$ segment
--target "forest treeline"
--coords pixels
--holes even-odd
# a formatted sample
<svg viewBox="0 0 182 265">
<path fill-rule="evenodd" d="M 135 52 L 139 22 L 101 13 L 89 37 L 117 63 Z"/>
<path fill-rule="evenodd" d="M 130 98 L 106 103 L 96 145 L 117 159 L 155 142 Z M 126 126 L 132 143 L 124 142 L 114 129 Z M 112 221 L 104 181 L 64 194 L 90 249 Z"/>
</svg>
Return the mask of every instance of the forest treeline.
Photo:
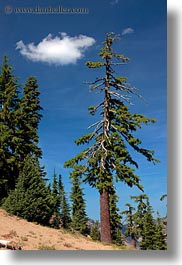
<svg viewBox="0 0 182 265">
<path fill-rule="evenodd" d="M 126 77 L 116 75 L 114 67 L 127 63 L 129 59 L 123 55 L 113 52 L 113 43 L 120 38 L 110 32 L 106 37 L 100 52 L 101 61 L 93 62 L 89 61 L 85 64 L 91 69 L 104 69 L 104 75 L 92 82 L 87 82 L 91 91 L 99 91 L 103 96 L 103 100 L 96 106 L 89 107 L 90 114 L 94 116 L 99 109 L 100 119 L 89 127 L 91 132 L 74 141 L 78 145 L 88 144 L 86 148 L 75 157 L 65 162 L 65 168 L 72 168 L 70 175 L 72 186 L 69 196 L 65 191 L 63 178 L 54 171 L 53 176 L 48 180 L 45 170 L 40 164 L 42 150 L 38 146 L 39 140 L 38 127 L 42 117 L 38 86 L 38 82 L 34 76 L 28 77 L 25 85 L 18 84 L 18 79 L 14 74 L 6 56 L 4 57 L 0 74 L 0 205 L 9 212 L 31 221 L 57 228 L 71 229 L 86 235 L 90 235 L 93 239 L 120 245 L 124 244 L 127 236 L 131 241 L 134 248 L 138 245 L 141 249 L 167 250 L 165 224 L 161 218 L 154 219 L 152 207 L 140 181 L 140 177 L 134 174 L 138 164 L 131 155 L 128 149 L 128 145 L 143 156 L 150 162 L 155 163 L 159 162 L 154 156 L 154 151 L 143 148 L 141 140 L 132 134 L 145 124 L 154 123 L 155 119 L 146 117 L 141 114 L 132 114 L 127 105 L 130 101 L 130 96 L 138 96 L 136 88 L 130 86 Z M 86 212 L 86 202 L 84 198 L 83 183 L 88 183 L 92 188 L 96 188 L 100 196 L 100 221 L 90 222 Z M 138 196 L 130 196 L 137 206 L 135 209 L 132 204 L 126 203 L 127 209 L 121 212 L 118 205 L 119 198 L 116 192 L 115 185 L 119 180 L 131 187 L 136 186 L 144 193 Z M 122 233 L 123 223 L 127 229 Z"/>
</svg>

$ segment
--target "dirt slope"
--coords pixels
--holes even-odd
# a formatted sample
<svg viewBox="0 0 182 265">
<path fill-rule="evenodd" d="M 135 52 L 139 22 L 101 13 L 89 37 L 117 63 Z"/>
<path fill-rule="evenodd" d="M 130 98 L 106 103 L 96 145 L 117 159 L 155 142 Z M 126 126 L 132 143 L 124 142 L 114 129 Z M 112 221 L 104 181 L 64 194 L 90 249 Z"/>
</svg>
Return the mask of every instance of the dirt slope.
<svg viewBox="0 0 182 265">
<path fill-rule="evenodd" d="M 15 216 L 11 216 L 4 211 L 0 209 L 0 240 L 8 240 L 13 241 L 22 246 L 22 250 L 40 250 L 44 249 L 65 250 L 117 250 L 114 247 L 95 242 L 90 239 L 77 234 L 71 234 L 62 230 L 58 230 L 51 228 L 46 227 L 32 223 L 22 219 Z"/>
</svg>

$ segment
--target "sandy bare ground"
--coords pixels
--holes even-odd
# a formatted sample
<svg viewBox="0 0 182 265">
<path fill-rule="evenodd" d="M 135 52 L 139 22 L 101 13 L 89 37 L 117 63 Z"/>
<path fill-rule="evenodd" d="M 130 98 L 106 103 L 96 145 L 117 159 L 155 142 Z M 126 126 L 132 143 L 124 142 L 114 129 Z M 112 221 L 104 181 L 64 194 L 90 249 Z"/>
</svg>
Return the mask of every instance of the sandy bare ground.
<svg viewBox="0 0 182 265">
<path fill-rule="evenodd" d="M 94 242 L 90 239 L 80 235 L 76 234 L 69 233 L 61 229 L 59 230 L 35 224 L 22 219 L 15 216 L 11 216 L 3 210 L 0 209 L 0 240 L 9 240 L 15 242 L 22 247 L 22 250 L 117 250 L 117 247 L 101 244 L 103 243 Z"/>
</svg>

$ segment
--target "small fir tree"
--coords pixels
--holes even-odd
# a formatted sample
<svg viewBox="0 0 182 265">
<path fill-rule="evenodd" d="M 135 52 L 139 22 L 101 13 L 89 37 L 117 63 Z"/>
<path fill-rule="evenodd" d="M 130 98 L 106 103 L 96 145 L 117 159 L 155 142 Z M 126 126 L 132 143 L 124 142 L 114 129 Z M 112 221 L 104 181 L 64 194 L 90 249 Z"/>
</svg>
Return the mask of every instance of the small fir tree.
<svg viewBox="0 0 182 265">
<path fill-rule="evenodd" d="M 112 242 L 117 244 L 118 245 L 122 245 L 123 241 L 122 236 L 121 230 L 122 232 L 121 216 L 119 212 L 119 208 L 117 206 L 118 201 L 118 197 L 113 187 L 113 192 L 114 193 L 110 194 L 109 200 L 110 212 L 110 218 L 111 232 Z"/>
<path fill-rule="evenodd" d="M 51 192 L 52 196 L 52 200 L 53 200 L 52 204 L 53 206 L 53 210 L 54 214 L 59 214 L 60 210 L 60 205 L 59 190 L 57 176 L 55 169 L 54 170 L 53 176 L 52 187 Z"/>
<path fill-rule="evenodd" d="M 7 211 L 11 213 L 26 219 L 29 221 L 37 222 L 46 226 L 49 222 L 50 217 L 52 214 L 51 195 L 48 188 L 45 183 L 45 181 L 43 178 L 45 175 L 43 171 L 38 162 L 37 158 L 32 158 L 29 154 L 25 161 L 25 163 L 21 175 L 18 180 L 15 190 L 11 191 L 3 206 Z"/>
<path fill-rule="evenodd" d="M 146 213 L 148 205 L 149 205 L 149 199 L 147 195 L 145 194 L 141 194 L 138 196 L 130 196 L 131 199 L 134 200 L 135 203 L 137 203 L 137 208 L 135 213 L 134 216 L 135 223 L 137 224 L 137 237 L 139 238 L 143 230 L 143 219 Z"/>
<path fill-rule="evenodd" d="M 166 236 L 163 230 L 162 224 L 160 219 L 158 216 L 157 221 L 154 219 L 152 214 L 153 212 L 152 206 L 150 205 L 148 196 L 146 194 L 142 194 L 138 196 L 131 196 L 131 198 L 135 200 L 138 204 L 136 213 L 134 215 L 134 219 L 136 224 L 137 230 L 137 238 L 141 237 L 140 249 L 145 250 L 163 250 L 167 249 L 166 240 Z"/>
<path fill-rule="evenodd" d="M 51 198 L 52 200 L 51 205 L 52 203 L 52 209 L 53 215 L 51 217 L 49 222 L 52 227 L 56 228 L 60 228 L 61 226 L 60 206 L 60 198 L 58 182 L 57 175 L 55 169 L 54 169 L 52 185 L 50 188 Z"/>
<path fill-rule="evenodd" d="M 156 225 L 156 237 L 155 235 L 156 241 L 156 249 L 159 250 L 167 250 L 167 236 L 164 222 L 163 221 L 158 214 Z"/>
<path fill-rule="evenodd" d="M 99 223 L 98 219 L 97 221 L 96 221 L 92 224 L 90 232 L 90 236 L 93 240 L 98 241 L 100 240 Z"/>
<path fill-rule="evenodd" d="M 153 216 L 152 215 L 152 207 L 149 205 L 148 204 L 147 210 L 144 216 L 143 221 L 143 228 L 141 232 L 142 240 L 142 242 L 140 244 L 140 248 L 143 250 L 156 250 L 156 227 Z"/>
<path fill-rule="evenodd" d="M 62 227 L 66 229 L 70 228 L 71 220 L 70 211 L 70 207 L 68 203 L 62 180 L 62 176 L 60 175 L 59 174 L 59 179 L 58 183 L 59 189 L 60 207 L 60 213 L 62 225 Z"/>
<path fill-rule="evenodd" d="M 134 213 L 132 212 L 136 209 L 130 204 L 128 203 L 125 205 L 129 208 L 126 210 L 121 212 L 122 215 L 126 215 L 126 227 L 127 225 L 126 231 L 127 237 L 130 237 L 131 239 L 131 244 L 133 248 L 136 248 L 137 234 L 137 225 L 135 221 Z"/>
<path fill-rule="evenodd" d="M 86 212 L 86 208 L 85 201 L 83 197 L 84 196 L 83 191 L 83 190 L 80 186 L 80 182 L 78 173 L 76 172 L 72 172 L 70 177 L 72 178 L 72 188 L 71 192 L 72 210 L 72 220 L 71 225 L 74 230 L 78 231 L 83 234 L 86 234 L 88 231 L 87 222 L 88 218 Z"/>
</svg>

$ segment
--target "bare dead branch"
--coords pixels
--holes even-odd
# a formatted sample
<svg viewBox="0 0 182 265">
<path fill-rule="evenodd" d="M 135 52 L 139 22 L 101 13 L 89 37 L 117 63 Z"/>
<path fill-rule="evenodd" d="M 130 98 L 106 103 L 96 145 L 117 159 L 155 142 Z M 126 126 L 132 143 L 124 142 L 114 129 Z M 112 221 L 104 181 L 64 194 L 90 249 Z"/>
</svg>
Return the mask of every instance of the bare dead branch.
<svg viewBox="0 0 182 265">
<path fill-rule="evenodd" d="M 97 121 L 97 122 L 89 126 L 88 129 L 89 129 L 97 125 L 98 126 L 104 122 L 104 120 L 100 120 L 102 121 Z"/>
<path fill-rule="evenodd" d="M 102 80 L 105 80 L 105 78 L 96 78 L 96 80 L 91 82 L 84 81 L 83 84 L 88 84 L 93 85 Z"/>
<path fill-rule="evenodd" d="M 89 86 L 90 91 L 91 90 L 94 90 L 103 85 L 104 85 L 104 82 L 103 82 L 99 84 L 94 86 Z"/>
<path fill-rule="evenodd" d="M 112 123 L 111 126 L 111 127 L 117 131 L 118 131 L 118 127 L 117 129 Z"/>
<path fill-rule="evenodd" d="M 115 63 L 111 62 L 111 65 L 126 65 L 126 62 L 119 63 Z"/>
<path fill-rule="evenodd" d="M 109 91 L 108 93 L 118 98 L 121 98 L 125 100 L 130 103 L 130 102 L 129 98 L 122 95 L 114 91 Z"/>
</svg>

